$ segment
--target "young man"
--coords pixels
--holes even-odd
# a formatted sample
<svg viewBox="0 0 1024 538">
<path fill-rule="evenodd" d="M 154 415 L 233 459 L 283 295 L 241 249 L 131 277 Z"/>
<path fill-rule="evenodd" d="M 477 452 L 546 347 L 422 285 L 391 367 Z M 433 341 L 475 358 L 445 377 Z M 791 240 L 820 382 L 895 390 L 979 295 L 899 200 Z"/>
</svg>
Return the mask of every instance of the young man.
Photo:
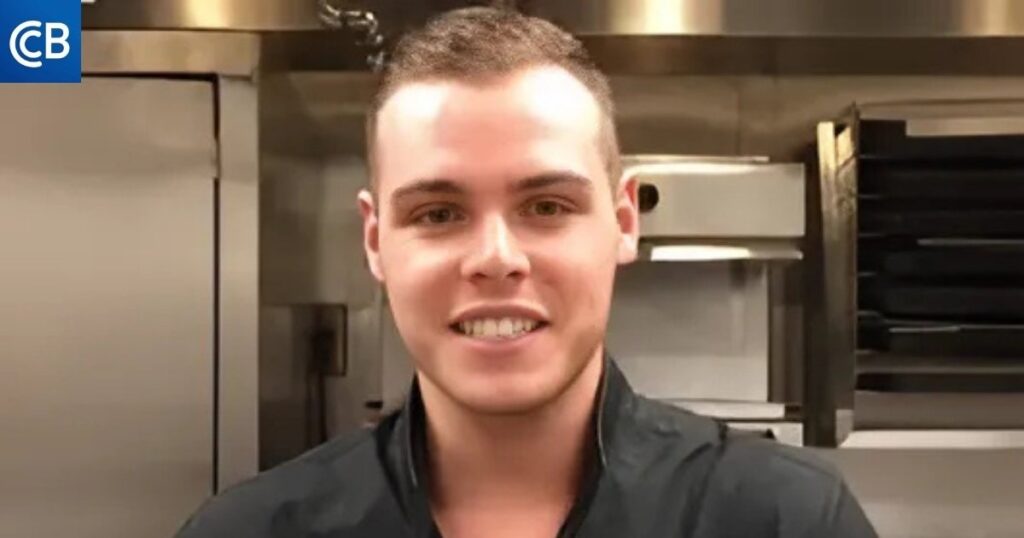
<svg viewBox="0 0 1024 538">
<path fill-rule="evenodd" d="M 399 43 L 368 122 L 372 188 L 360 194 L 366 252 L 372 273 L 385 286 L 397 325 L 418 371 L 405 407 L 371 432 L 332 442 L 234 489 L 207 504 L 181 531 L 181 538 L 358 537 L 536 538 L 567 537 L 874 537 L 871 526 L 835 471 L 803 453 L 764 441 L 728 436 L 717 423 L 634 395 L 603 346 L 616 266 L 635 259 L 638 236 L 637 186 L 634 180 L 621 182 L 609 87 L 577 41 L 551 24 L 507 11 L 473 8 L 446 14 Z"/>
</svg>

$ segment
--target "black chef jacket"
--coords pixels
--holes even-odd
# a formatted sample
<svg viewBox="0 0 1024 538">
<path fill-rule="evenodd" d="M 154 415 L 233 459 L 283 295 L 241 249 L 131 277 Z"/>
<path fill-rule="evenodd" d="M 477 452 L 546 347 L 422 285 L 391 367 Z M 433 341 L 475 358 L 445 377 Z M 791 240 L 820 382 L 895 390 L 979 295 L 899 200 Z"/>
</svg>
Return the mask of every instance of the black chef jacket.
<svg viewBox="0 0 1024 538">
<path fill-rule="evenodd" d="M 606 538 L 782 538 L 809 537 L 856 538 L 877 536 L 836 470 L 803 450 L 781 445 L 765 439 L 728 434 L 719 423 L 636 395 L 612 360 L 606 359 L 602 384 L 594 414 L 595 446 L 580 494 L 557 537 Z M 415 383 L 404 408 L 386 419 L 375 429 L 329 442 L 292 461 L 268 471 L 208 501 L 182 528 L 177 538 L 440 538 L 428 505 L 424 407 Z"/>
</svg>

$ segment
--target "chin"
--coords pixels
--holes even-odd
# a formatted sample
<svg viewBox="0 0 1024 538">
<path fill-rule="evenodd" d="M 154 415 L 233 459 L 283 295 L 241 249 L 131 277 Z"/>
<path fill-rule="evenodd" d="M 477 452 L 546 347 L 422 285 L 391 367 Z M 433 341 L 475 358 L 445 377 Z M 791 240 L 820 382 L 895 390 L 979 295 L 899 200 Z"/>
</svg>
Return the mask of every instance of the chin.
<svg viewBox="0 0 1024 538">
<path fill-rule="evenodd" d="M 519 415 L 528 414 L 542 408 L 554 399 L 554 396 L 537 390 L 522 389 L 517 390 L 503 389 L 473 389 L 453 390 L 454 394 L 452 396 L 462 407 L 476 413 L 487 415 Z"/>
<path fill-rule="evenodd" d="M 569 371 L 558 368 L 551 368 L 550 364 L 533 371 L 490 371 L 462 372 L 448 379 L 443 379 L 441 385 L 445 392 L 463 408 L 479 413 L 491 415 L 510 415 L 527 414 L 543 408 L 560 397 L 572 384 L 582 371 Z"/>
<path fill-rule="evenodd" d="M 491 415 L 509 415 L 528 414 L 544 408 L 557 400 L 574 386 L 594 358 L 592 353 L 578 354 L 543 340 L 536 340 L 529 345 L 510 353 L 481 353 L 474 349 L 467 349 L 462 341 L 454 346 L 437 346 L 431 359 L 420 363 L 417 369 L 455 405 L 472 412 Z"/>
</svg>

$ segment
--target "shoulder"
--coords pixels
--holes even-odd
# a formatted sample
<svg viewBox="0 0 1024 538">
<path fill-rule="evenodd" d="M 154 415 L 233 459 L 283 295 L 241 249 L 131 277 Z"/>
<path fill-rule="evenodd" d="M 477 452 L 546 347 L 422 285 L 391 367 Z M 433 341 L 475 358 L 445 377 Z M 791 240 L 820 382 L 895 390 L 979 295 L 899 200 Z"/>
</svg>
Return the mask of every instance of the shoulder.
<svg viewBox="0 0 1024 538">
<path fill-rule="evenodd" d="M 769 439 L 743 433 L 729 432 L 721 422 L 662 403 L 637 396 L 630 412 L 632 423 L 628 442 L 635 444 L 631 451 L 642 450 L 648 466 L 659 469 L 658 475 L 675 476 L 680 492 L 694 488 L 700 491 L 699 512 L 709 536 L 830 536 L 838 538 L 858 538 L 875 536 L 860 507 L 850 492 L 837 468 L 808 449 L 783 445 Z"/>
<path fill-rule="evenodd" d="M 634 441 L 646 438 L 673 446 L 677 453 L 684 444 L 716 455 L 707 462 L 714 465 L 714 480 L 731 483 L 755 484 L 777 489 L 810 484 L 819 487 L 830 487 L 842 482 L 841 476 L 835 467 L 806 449 L 788 446 L 756 435 L 731 431 L 721 422 L 664 403 L 637 396 L 631 412 Z"/>
<path fill-rule="evenodd" d="M 678 448 L 682 445 L 686 445 L 693 449 L 697 449 L 705 445 L 717 444 L 721 438 L 721 426 L 713 419 L 692 413 L 686 410 L 640 396 L 635 396 L 628 409 L 631 436 L 654 441 L 658 444 L 668 443 Z"/>
<path fill-rule="evenodd" d="M 802 501 L 821 502 L 839 489 L 843 482 L 841 475 L 833 465 L 818 457 L 808 449 L 783 445 L 768 439 L 739 436 L 729 440 L 724 445 L 715 475 L 717 485 L 738 494 L 770 496 L 775 499 L 796 499 Z"/>
<path fill-rule="evenodd" d="M 774 536 L 784 537 L 793 536 L 871 537 L 875 534 L 862 509 L 850 491 L 837 468 L 808 449 L 783 445 L 767 439 L 742 436 L 725 441 L 708 487 L 706 506 L 708 514 L 720 513 L 730 521 L 729 525 L 741 525 L 743 530 L 754 528 L 772 528 Z M 743 515 L 738 519 L 733 516 L 738 513 Z"/>
<path fill-rule="evenodd" d="M 384 480 L 379 471 L 375 438 L 371 432 L 366 431 L 332 440 L 292 460 L 228 489 L 205 503 L 186 523 L 179 532 L 178 538 L 201 538 L 227 536 L 242 536 L 257 538 L 294 534 L 302 531 L 309 519 L 315 515 L 315 507 L 329 498 L 333 503 L 352 504 L 351 499 L 361 489 L 363 497 L 371 487 L 382 487 Z"/>
</svg>

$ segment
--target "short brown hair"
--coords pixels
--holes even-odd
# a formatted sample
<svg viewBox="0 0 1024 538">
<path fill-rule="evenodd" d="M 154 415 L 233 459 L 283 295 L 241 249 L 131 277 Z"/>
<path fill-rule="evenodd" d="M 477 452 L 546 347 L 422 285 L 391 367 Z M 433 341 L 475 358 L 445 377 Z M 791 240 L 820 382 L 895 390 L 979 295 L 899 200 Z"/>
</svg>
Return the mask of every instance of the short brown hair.
<svg viewBox="0 0 1024 538">
<path fill-rule="evenodd" d="M 389 62 L 385 67 L 381 81 L 367 118 L 367 138 L 368 158 L 372 176 L 377 117 L 384 104 L 402 85 L 429 80 L 479 81 L 512 73 L 525 68 L 551 65 L 563 68 L 579 80 L 591 93 L 597 102 L 604 117 L 600 142 L 610 180 L 615 184 L 620 173 L 620 156 L 614 121 L 614 109 L 611 90 L 607 79 L 595 66 L 581 42 L 564 30 L 543 19 L 527 16 L 508 8 L 473 7 L 449 11 L 431 20 L 421 29 L 407 34 L 400 39 Z"/>
</svg>

